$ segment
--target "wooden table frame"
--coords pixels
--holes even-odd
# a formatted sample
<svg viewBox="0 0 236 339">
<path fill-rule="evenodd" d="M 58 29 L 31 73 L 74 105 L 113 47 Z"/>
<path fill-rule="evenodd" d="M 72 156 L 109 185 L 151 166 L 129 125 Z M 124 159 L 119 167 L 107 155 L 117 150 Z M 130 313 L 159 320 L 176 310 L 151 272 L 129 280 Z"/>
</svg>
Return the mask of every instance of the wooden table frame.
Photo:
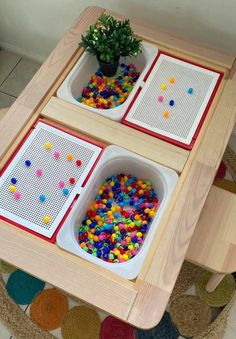
<svg viewBox="0 0 236 339">
<path fill-rule="evenodd" d="M 196 225 L 235 122 L 236 92 L 236 65 L 234 57 L 163 34 L 130 20 L 135 32 L 144 40 L 154 43 L 162 50 L 223 72 L 225 75 L 192 151 L 190 152 L 115 122 L 54 97 L 56 90 L 83 52 L 78 46 L 81 36 L 87 29 L 89 25 L 95 22 L 104 9 L 96 7 L 90 7 L 85 10 L 63 38 L 0 122 L 0 168 L 4 165 L 22 138 L 36 119 L 43 118 L 97 139 L 107 144 L 116 144 L 176 170 L 180 175 L 176 189 L 153 240 L 150 251 L 139 275 L 135 281 L 128 281 L 102 268 L 96 266 L 24 231 L 10 225 L 6 222 L 0 220 L 0 257 L 25 271 L 46 281 L 87 302 L 112 314 L 117 317 L 138 327 L 147 328 L 155 326 L 161 319 L 178 275 Z M 108 12 L 117 17 L 123 18 L 115 13 Z"/>
</svg>

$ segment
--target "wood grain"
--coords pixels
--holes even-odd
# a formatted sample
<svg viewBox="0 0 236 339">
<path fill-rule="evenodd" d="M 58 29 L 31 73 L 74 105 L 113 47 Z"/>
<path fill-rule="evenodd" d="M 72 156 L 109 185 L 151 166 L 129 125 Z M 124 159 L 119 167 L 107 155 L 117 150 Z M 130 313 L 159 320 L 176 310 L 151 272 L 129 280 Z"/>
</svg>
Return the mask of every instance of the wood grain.
<svg viewBox="0 0 236 339">
<path fill-rule="evenodd" d="M 129 312 L 137 292 L 133 288 L 133 283 L 125 280 L 90 263 L 60 249 L 56 246 L 15 227 L 8 224 L 0 220 L 0 257 L 15 266 L 53 285 L 58 287 L 71 294 L 87 302 L 95 305 L 110 313 L 115 313 L 117 317 L 125 320 Z M 114 301 L 116 306 L 114 308 Z"/>
<path fill-rule="evenodd" d="M 115 144 L 153 160 L 181 172 L 187 159 L 189 152 L 180 148 L 158 139 L 101 116 L 95 113 L 88 111 L 77 106 L 55 97 L 52 97 L 41 113 L 46 118 L 59 123 L 76 130 L 84 134 L 95 137 L 97 139 L 108 144 Z"/>
<path fill-rule="evenodd" d="M 89 24 L 94 23 L 103 11 L 103 9 L 96 7 L 88 7 L 76 21 L 72 27 L 67 31 L 62 39 L 44 63 L 13 104 L 6 115 L 1 119 L 0 124 L 1 135 L 0 136 L 0 160 L 12 143 L 14 139 L 19 133 L 22 128 L 32 115 L 64 69 L 78 48 L 78 44 L 83 33 L 87 30 Z"/>
<path fill-rule="evenodd" d="M 34 113 L 29 120 L 24 126 L 21 130 L 19 134 L 15 139 L 12 145 L 5 154 L 1 161 L 0 162 L 0 168 L 1 170 L 4 165 L 12 155 L 16 148 L 18 147 L 22 140 L 29 131 L 32 126 L 38 118 L 38 114 L 36 113 Z"/>
<path fill-rule="evenodd" d="M 0 109 L 0 121 L 2 119 L 7 112 L 9 108 L 4 108 Z"/>
<path fill-rule="evenodd" d="M 219 273 L 231 273 L 236 271 L 236 227 L 235 229 L 236 221 L 236 194 L 231 193 L 217 187 L 212 186 L 202 211 L 186 255 L 186 259 L 198 265 Z M 234 252 L 233 256 L 235 260 L 232 260 L 233 264 L 232 266 L 226 261 L 229 251 L 231 251 L 231 245 L 234 246 Z"/>
<path fill-rule="evenodd" d="M 158 291 L 154 295 L 158 296 L 158 292 L 164 290 L 170 294 L 172 290 L 184 259 L 192 236 L 200 214 L 203 207 L 228 141 L 234 126 L 236 101 L 236 75 L 233 69 L 233 74 L 227 82 L 220 100 L 217 106 L 207 130 L 201 130 L 200 134 L 177 184 L 176 190 L 169 207 L 169 211 L 166 211 L 159 228 L 161 235 L 157 233 L 155 238 L 152 243 L 152 248 L 147 256 L 145 264 L 136 282 L 138 289 L 138 294 L 128 319 L 131 322 L 141 327 L 145 326 L 146 322 L 151 322 L 150 318 L 146 316 L 150 311 L 148 301 L 142 298 L 142 294 L 147 293 L 146 288 L 148 282 L 151 291 L 155 286 Z M 142 313 L 138 315 L 134 310 L 137 309 L 142 310 Z M 158 307 L 163 307 L 163 313 L 167 304 Z M 158 297 L 156 297 L 156 304 L 158 304 Z"/>
</svg>

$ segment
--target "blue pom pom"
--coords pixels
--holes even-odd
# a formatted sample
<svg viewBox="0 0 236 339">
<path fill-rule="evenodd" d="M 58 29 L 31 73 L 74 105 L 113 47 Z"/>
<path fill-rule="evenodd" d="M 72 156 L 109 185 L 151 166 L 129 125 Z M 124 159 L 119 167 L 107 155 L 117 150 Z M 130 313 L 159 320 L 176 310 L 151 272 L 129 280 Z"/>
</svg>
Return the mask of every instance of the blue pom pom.
<svg viewBox="0 0 236 339">
<path fill-rule="evenodd" d="M 188 93 L 191 94 L 193 93 L 193 88 L 190 87 L 188 90 Z"/>
<path fill-rule="evenodd" d="M 69 193 L 69 190 L 67 188 L 63 188 L 63 193 L 66 197 Z"/>
<path fill-rule="evenodd" d="M 46 196 L 43 194 L 42 193 L 39 197 L 39 199 L 42 203 L 43 202 L 46 200 Z"/>
<path fill-rule="evenodd" d="M 12 179 L 11 177 L 11 182 L 13 185 L 17 183 L 17 179 L 13 177 Z"/>
<path fill-rule="evenodd" d="M 31 166 L 31 161 L 30 160 L 26 160 L 25 163 L 26 166 L 29 167 Z"/>
</svg>

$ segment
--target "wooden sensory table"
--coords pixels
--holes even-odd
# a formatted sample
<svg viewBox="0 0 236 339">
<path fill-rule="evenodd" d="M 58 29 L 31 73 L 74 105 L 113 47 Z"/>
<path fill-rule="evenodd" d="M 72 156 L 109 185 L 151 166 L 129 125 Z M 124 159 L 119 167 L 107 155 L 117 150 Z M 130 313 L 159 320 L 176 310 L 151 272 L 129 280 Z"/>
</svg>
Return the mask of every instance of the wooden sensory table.
<svg viewBox="0 0 236 339">
<path fill-rule="evenodd" d="M 87 29 L 89 25 L 94 23 L 104 10 L 98 7 L 89 7 L 80 16 L 66 34 L 0 122 L 0 168 L 4 166 L 8 159 L 31 126 L 39 117 L 96 139 L 108 145 L 115 144 L 173 169 L 179 173 L 179 179 L 170 203 L 163 217 L 141 271 L 135 281 L 128 281 L 104 269 L 62 250 L 56 244 L 52 244 L 0 220 L 0 258 L 49 283 L 123 320 L 141 328 L 151 328 L 159 322 L 165 310 L 200 215 L 235 122 L 236 102 L 236 68 L 235 57 L 187 42 L 159 32 L 131 20 L 135 32 L 143 39 L 157 45 L 159 49 L 222 72 L 224 76 L 193 149 L 188 151 L 121 124 L 85 110 L 59 99 L 55 95 L 57 89 L 84 51 L 78 45 L 81 36 Z M 123 17 L 111 12 L 107 12 L 119 18 Z"/>
</svg>

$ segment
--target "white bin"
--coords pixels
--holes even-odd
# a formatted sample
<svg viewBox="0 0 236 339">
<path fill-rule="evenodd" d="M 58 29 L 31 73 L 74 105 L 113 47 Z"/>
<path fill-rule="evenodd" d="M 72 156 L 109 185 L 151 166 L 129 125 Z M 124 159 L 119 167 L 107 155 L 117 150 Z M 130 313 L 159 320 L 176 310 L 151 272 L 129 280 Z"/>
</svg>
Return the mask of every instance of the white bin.
<svg viewBox="0 0 236 339">
<path fill-rule="evenodd" d="M 109 109 L 99 109 L 87 106 L 87 105 L 80 103 L 75 99 L 81 96 L 83 87 L 86 85 L 90 78 L 96 71 L 99 66 L 96 57 L 92 55 L 87 52 L 84 52 L 80 59 L 65 79 L 57 91 L 57 97 L 58 97 L 81 107 L 88 110 L 102 115 L 113 120 L 120 121 L 128 107 L 137 90 L 140 86 L 144 78 L 151 66 L 154 60 L 158 53 L 158 49 L 153 45 L 142 42 L 142 53 L 135 58 L 134 57 L 124 58 L 120 58 L 120 63 L 124 62 L 124 63 L 128 64 L 132 63 L 136 65 L 139 72 L 140 70 L 140 76 L 130 94 L 125 102 L 121 105 L 117 107 Z"/>
<path fill-rule="evenodd" d="M 108 146 L 104 152 L 93 173 L 74 206 L 57 236 L 57 243 L 60 247 L 102 267 L 114 272 L 127 279 L 134 279 L 138 274 L 148 251 L 155 232 L 158 227 L 164 211 L 167 206 L 178 179 L 176 172 L 168 168 L 141 157 L 117 146 Z M 137 255 L 128 261 L 121 263 L 110 263 L 96 257 L 82 250 L 76 237 L 81 224 L 92 201 L 93 201 L 98 190 L 106 178 L 113 175 L 117 175 L 121 173 L 130 174 L 151 181 L 154 189 L 156 190 L 159 201 L 159 208 L 153 220 L 149 225 L 149 229 L 147 233 L 144 241 Z"/>
</svg>

